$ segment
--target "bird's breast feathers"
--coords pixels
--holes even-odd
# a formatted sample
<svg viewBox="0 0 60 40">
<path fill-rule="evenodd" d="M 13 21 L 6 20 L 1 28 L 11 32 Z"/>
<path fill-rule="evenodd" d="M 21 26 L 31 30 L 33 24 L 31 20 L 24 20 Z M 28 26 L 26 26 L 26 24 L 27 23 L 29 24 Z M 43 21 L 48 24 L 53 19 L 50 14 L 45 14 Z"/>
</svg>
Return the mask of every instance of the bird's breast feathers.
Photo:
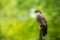
<svg viewBox="0 0 60 40">
<path fill-rule="evenodd" d="M 46 25 L 44 17 L 41 15 L 37 15 L 37 19 L 38 23 L 42 25 Z"/>
</svg>

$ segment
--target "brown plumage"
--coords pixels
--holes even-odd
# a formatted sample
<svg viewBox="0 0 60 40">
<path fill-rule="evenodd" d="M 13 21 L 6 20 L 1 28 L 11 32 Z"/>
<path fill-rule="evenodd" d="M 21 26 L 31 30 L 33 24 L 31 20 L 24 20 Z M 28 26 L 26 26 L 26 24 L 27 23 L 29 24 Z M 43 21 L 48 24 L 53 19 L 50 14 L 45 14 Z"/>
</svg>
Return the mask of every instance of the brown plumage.
<svg viewBox="0 0 60 40">
<path fill-rule="evenodd" d="M 40 26 L 41 31 L 43 36 L 45 36 L 47 33 L 47 25 L 46 21 L 44 17 L 39 10 L 36 10 L 35 12 L 37 15 L 37 20 Z"/>
</svg>

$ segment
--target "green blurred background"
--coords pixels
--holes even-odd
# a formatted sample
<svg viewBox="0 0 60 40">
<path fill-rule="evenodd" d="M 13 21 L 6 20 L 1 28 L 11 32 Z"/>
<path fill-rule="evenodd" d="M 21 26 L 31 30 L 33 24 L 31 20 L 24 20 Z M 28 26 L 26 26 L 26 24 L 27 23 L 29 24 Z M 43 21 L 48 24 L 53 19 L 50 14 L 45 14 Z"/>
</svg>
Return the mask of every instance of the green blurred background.
<svg viewBox="0 0 60 40">
<path fill-rule="evenodd" d="M 39 30 L 40 32 L 39 27 L 39 26 L 36 20 L 36 17 L 34 17 L 33 12 L 34 9 L 36 9 L 40 10 L 45 17 L 47 22 L 48 28 L 48 33 L 46 37 L 45 36 L 45 40 L 60 40 L 60 0 L 0 0 L 0 40 L 37 40 L 39 36 Z"/>
</svg>

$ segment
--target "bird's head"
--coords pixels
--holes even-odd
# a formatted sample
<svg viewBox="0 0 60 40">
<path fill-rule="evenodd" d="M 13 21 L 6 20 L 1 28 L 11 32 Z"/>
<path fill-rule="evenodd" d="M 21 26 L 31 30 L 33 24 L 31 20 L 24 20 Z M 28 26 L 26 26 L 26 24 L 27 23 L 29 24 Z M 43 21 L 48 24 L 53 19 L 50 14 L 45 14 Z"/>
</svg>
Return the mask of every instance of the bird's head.
<svg viewBox="0 0 60 40">
<path fill-rule="evenodd" d="M 35 13 L 40 13 L 41 15 L 41 11 L 40 10 L 36 10 Z"/>
<path fill-rule="evenodd" d="M 37 10 L 34 12 L 38 15 L 42 14 L 40 10 Z"/>
</svg>

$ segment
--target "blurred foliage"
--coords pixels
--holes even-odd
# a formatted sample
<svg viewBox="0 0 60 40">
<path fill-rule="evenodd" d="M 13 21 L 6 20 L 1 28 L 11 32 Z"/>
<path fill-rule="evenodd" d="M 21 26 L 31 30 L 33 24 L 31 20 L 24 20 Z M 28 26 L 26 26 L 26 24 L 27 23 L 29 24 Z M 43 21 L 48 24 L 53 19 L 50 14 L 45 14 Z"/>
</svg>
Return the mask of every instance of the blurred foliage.
<svg viewBox="0 0 60 40">
<path fill-rule="evenodd" d="M 0 40 L 37 40 L 37 39 L 39 36 L 39 26 L 36 20 L 36 18 L 31 18 L 30 15 L 30 9 L 33 8 L 41 10 L 46 19 L 48 26 L 48 33 L 46 37 L 45 36 L 45 40 L 60 40 L 60 0 L 0 0 Z"/>
</svg>

